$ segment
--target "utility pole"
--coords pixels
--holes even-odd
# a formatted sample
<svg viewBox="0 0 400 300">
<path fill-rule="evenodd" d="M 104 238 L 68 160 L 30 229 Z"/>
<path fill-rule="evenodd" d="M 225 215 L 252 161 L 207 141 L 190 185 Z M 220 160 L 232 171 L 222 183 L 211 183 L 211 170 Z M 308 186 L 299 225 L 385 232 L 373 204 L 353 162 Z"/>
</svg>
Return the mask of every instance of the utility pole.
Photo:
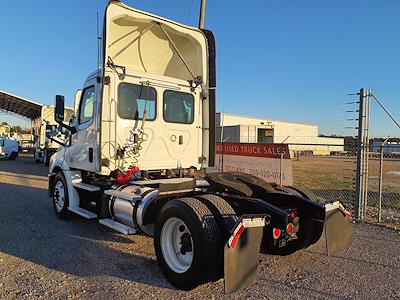
<svg viewBox="0 0 400 300">
<path fill-rule="evenodd" d="M 200 9 L 199 25 L 199 29 L 204 29 L 205 12 L 206 10 L 206 0 L 201 0 Z"/>
</svg>

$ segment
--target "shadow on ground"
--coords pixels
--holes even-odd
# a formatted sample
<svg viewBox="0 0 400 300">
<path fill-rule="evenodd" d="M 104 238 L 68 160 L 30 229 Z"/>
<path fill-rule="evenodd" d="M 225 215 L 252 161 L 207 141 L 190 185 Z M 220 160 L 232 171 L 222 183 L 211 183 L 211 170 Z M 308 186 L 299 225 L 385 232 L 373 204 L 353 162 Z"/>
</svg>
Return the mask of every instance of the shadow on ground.
<svg viewBox="0 0 400 300">
<path fill-rule="evenodd" d="M 170 289 L 173 287 L 165 280 L 152 254 L 142 251 L 143 255 L 130 253 L 128 249 L 126 251 L 116 249 L 109 244 L 118 244 L 135 243 L 135 238 L 139 238 L 141 243 L 149 244 L 151 238 L 141 237 L 128 238 L 110 231 L 93 220 L 87 220 L 71 214 L 67 220 L 59 220 L 53 211 L 52 204 L 45 190 L 6 184 L 0 184 L 0 252 L 43 266 L 50 269 L 81 277 L 99 276 L 105 275 Z"/>
</svg>

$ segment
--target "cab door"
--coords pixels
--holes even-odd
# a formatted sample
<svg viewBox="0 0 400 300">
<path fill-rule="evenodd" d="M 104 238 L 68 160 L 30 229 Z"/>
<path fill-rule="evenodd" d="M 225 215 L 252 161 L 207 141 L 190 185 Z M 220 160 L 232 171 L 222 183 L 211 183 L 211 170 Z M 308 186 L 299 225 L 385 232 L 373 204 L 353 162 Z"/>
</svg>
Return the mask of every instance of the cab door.
<svg viewBox="0 0 400 300">
<path fill-rule="evenodd" d="M 87 81 L 81 95 L 80 101 L 77 113 L 75 128 L 77 129 L 77 132 L 71 136 L 71 145 L 67 149 L 67 156 L 69 159 L 69 165 L 73 168 L 95 172 L 99 170 L 99 108 L 99 85 L 94 78 Z"/>
</svg>

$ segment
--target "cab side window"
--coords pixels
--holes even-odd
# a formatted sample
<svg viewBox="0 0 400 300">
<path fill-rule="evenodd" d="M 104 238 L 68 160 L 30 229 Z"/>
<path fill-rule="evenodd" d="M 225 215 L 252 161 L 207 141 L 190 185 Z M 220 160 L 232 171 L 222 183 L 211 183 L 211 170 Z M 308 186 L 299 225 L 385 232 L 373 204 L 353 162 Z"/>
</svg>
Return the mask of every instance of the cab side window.
<svg viewBox="0 0 400 300">
<path fill-rule="evenodd" d="M 95 93 L 95 88 L 94 86 L 90 86 L 83 91 L 81 100 L 80 104 L 79 115 L 79 124 L 83 124 L 88 122 L 92 119 L 94 111 Z"/>
</svg>

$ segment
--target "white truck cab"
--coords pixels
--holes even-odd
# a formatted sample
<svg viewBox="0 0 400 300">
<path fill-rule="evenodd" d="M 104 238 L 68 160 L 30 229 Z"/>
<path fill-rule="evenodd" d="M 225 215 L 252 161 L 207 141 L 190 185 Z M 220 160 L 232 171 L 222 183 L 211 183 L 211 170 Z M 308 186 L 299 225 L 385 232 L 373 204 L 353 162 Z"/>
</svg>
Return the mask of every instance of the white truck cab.
<svg viewBox="0 0 400 300">
<path fill-rule="evenodd" d="M 214 118 L 215 105 L 214 96 L 214 76 L 209 77 L 209 48 L 206 31 L 186 26 L 130 8 L 117 2 L 109 5 L 107 9 L 107 21 L 105 26 L 103 67 L 89 76 L 76 96 L 76 122 L 74 126 L 76 133 L 72 134 L 70 146 L 66 149 L 65 158 L 70 167 L 106 175 L 118 169 L 135 165 L 144 171 L 155 172 L 190 168 L 199 169 L 213 164 L 214 142 L 210 143 L 209 135 L 214 135 L 214 124 L 210 118 Z"/>
<path fill-rule="evenodd" d="M 35 161 L 43 163 L 48 166 L 50 158 L 57 150 L 59 148 L 60 144 L 64 142 L 65 134 L 68 132 L 64 129 L 60 128 L 59 124 L 55 121 L 54 116 L 55 109 L 54 106 L 48 105 L 43 105 L 42 107 L 40 116 L 32 121 L 32 139 L 34 143 L 34 157 Z M 74 109 L 70 108 L 65 108 L 65 117 L 67 120 L 72 117 L 74 113 Z"/>
<path fill-rule="evenodd" d="M 65 124 L 64 96 L 57 95 L 54 120 L 69 131 L 67 142 L 50 158 L 49 177 L 49 192 L 58 218 L 65 218 L 71 211 L 88 219 L 97 219 L 99 223 L 124 234 L 142 233 L 154 237 L 154 246 L 160 268 L 170 282 L 180 289 L 187 290 L 224 276 L 226 293 L 250 285 L 255 279 L 261 242 L 278 253 L 287 254 L 307 247 L 320 238 L 325 220 L 325 206 L 310 200 L 311 196 L 292 189 L 276 189 L 265 181 L 247 174 L 233 173 L 213 173 L 202 177 L 194 172 L 214 165 L 215 149 L 215 41 L 211 31 L 191 27 L 135 9 L 113 0 L 106 7 L 102 44 L 102 58 L 97 71 L 88 76 L 81 90 L 76 93 L 75 102 L 76 116 L 73 123 Z M 347 231 L 343 229 L 339 234 L 343 241 L 332 243 L 336 247 L 347 244 L 349 236 L 341 237 Z M 346 224 L 339 211 L 338 220 Z M 338 205 L 331 212 L 337 215 Z"/>
<path fill-rule="evenodd" d="M 18 143 L 16 140 L 7 138 L 0 138 L 0 158 L 5 158 L 11 160 L 15 160 L 18 156 Z"/>
</svg>

